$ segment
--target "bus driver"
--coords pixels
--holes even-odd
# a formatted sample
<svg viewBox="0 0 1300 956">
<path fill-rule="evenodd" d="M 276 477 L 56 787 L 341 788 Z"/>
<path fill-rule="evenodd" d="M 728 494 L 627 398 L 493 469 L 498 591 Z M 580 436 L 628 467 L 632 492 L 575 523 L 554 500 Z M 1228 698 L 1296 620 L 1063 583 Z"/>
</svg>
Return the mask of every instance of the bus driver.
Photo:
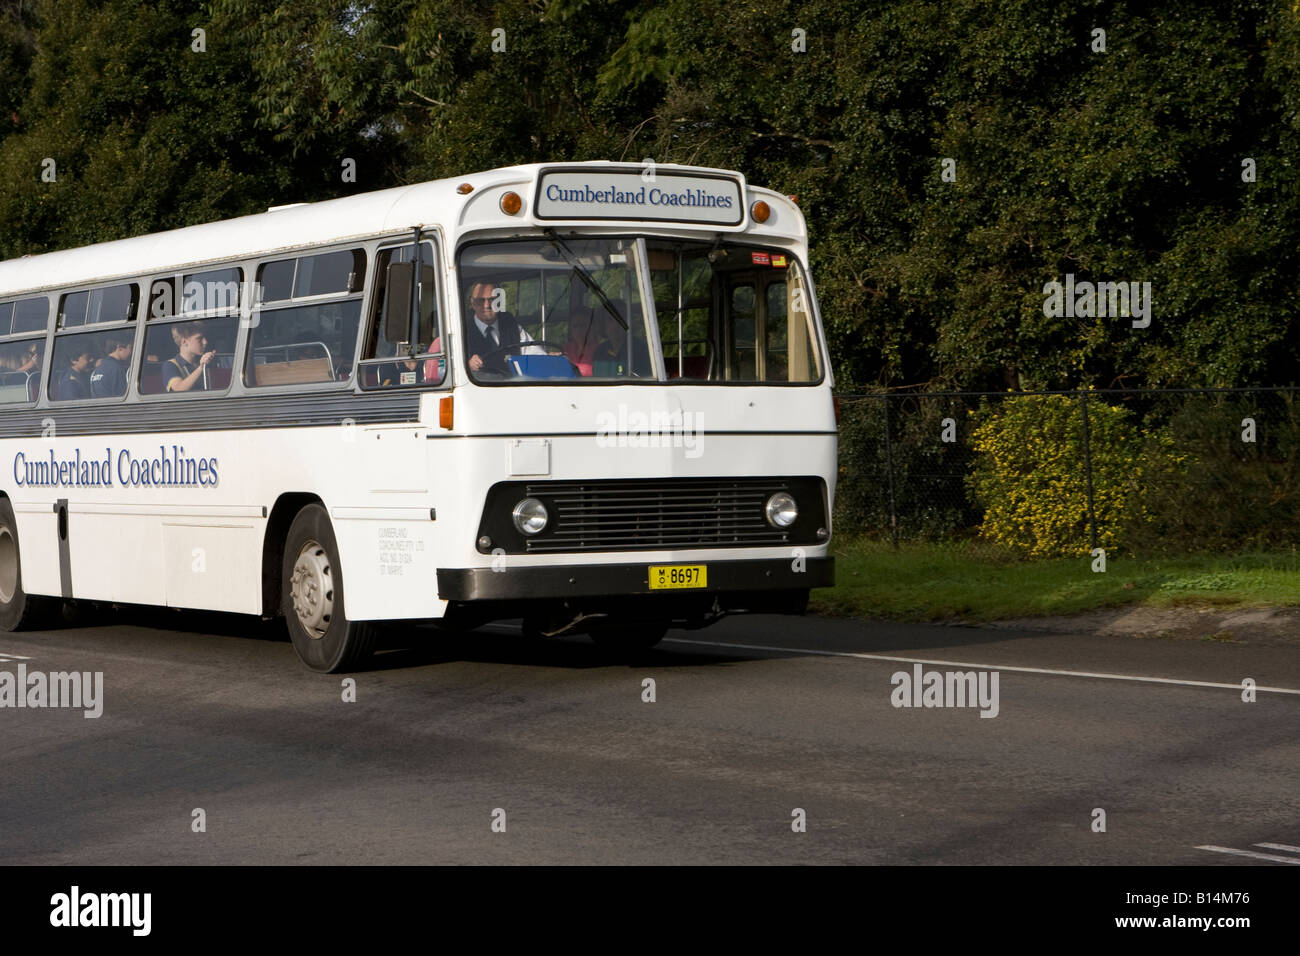
<svg viewBox="0 0 1300 956">
<path fill-rule="evenodd" d="M 473 285 L 470 292 L 472 315 L 465 330 L 470 369 L 476 372 L 485 368 L 494 370 L 504 375 L 511 374 L 502 346 L 512 346 L 532 342 L 532 338 L 507 311 L 498 312 L 493 309 L 494 302 L 502 292 L 490 283 L 479 282 Z"/>
</svg>

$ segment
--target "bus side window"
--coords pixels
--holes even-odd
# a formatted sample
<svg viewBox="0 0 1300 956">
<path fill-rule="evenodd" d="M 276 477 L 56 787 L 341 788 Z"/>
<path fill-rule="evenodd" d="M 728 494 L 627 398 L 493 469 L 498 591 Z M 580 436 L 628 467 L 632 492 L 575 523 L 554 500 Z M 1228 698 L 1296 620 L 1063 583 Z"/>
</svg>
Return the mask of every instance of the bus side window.
<svg viewBox="0 0 1300 956">
<path fill-rule="evenodd" d="M 0 344 L 0 405 L 25 403 L 36 399 L 31 382 L 39 380 L 44 340 L 39 338 Z"/>
<path fill-rule="evenodd" d="M 414 246 L 410 244 L 382 249 L 377 256 L 374 278 L 375 292 L 367 322 L 367 332 L 362 357 L 360 380 L 363 388 L 388 388 L 412 385 L 440 384 L 446 375 L 446 359 L 441 340 L 441 312 L 434 273 L 435 251 L 433 243 L 423 242 L 421 250 L 421 268 L 419 338 L 413 354 L 408 344 L 409 332 L 400 338 L 389 338 L 385 317 L 394 309 L 406 316 L 409 329 L 410 271 L 393 270 L 391 266 L 412 263 Z"/>
<path fill-rule="evenodd" d="M 341 381 L 350 377 L 361 306 L 359 299 L 279 309 L 264 309 L 251 337 L 245 382 L 251 386 L 290 385 Z"/>
<path fill-rule="evenodd" d="M 210 318 L 151 323 L 147 331 L 140 368 L 139 391 L 141 395 L 225 392 L 229 386 L 234 360 L 234 349 L 239 320 L 237 314 Z M 202 356 L 210 354 L 208 361 L 202 363 Z"/>
<path fill-rule="evenodd" d="M 245 362 L 244 382 L 251 387 L 332 383 L 350 380 L 353 371 L 367 255 L 361 248 L 301 256 L 297 258 L 264 263 L 257 269 L 260 292 Z"/>
<path fill-rule="evenodd" d="M 134 334 L 133 328 L 125 327 L 117 331 L 90 332 L 59 336 L 55 341 L 49 393 L 50 401 L 61 402 L 86 400 L 96 398 L 123 398 L 127 392 L 127 375 L 123 361 L 128 361 Z"/>
<path fill-rule="evenodd" d="M 13 317 L 13 334 L 37 332 L 45 332 L 49 324 L 49 300 L 42 297 L 16 302 Z"/>
<path fill-rule="evenodd" d="M 130 357 L 135 336 L 134 324 L 138 310 L 140 286 L 134 282 L 115 286 L 95 288 L 63 294 L 59 300 L 57 333 L 54 342 L 48 384 L 48 396 L 51 401 L 62 402 L 109 398 L 120 399 L 126 396 Z M 39 323 L 41 310 L 39 300 L 29 312 L 33 324 Z M 111 327 L 94 332 L 90 328 L 107 325 Z"/>
<path fill-rule="evenodd" d="M 133 283 L 73 293 L 64 296 L 60 312 L 60 328 L 66 328 L 77 326 L 134 321 L 136 314 L 138 287 Z"/>
<path fill-rule="evenodd" d="M 45 339 L 33 337 L 33 333 L 44 333 L 48 327 L 49 303 L 47 297 L 0 303 L 0 405 L 34 402 L 38 396 L 44 353 Z"/>
</svg>

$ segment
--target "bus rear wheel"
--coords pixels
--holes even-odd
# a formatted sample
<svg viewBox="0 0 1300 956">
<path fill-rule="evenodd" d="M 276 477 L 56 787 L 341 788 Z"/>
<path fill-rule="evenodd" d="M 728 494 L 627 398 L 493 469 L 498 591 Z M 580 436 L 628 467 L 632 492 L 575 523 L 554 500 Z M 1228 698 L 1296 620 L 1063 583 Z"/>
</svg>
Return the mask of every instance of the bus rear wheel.
<svg viewBox="0 0 1300 956">
<path fill-rule="evenodd" d="M 10 632 L 37 628 L 51 616 L 58 602 L 49 598 L 28 595 L 22 588 L 21 561 L 16 520 L 8 498 L 0 498 L 0 631 Z"/>
<path fill-rule="evenodd" d="M 320 672 L 333 673 L 357 669 L 368 661 L 374 648 L 378 628 L 370 623 L 349 621 L 345 614 L 343 580 L 337 545 L 327 513 L 320 504 L 303 507 L 294 520 L 287 535 L 284 554 L 282 584 L 282 609 L 293 645 L 300 658 L 310 668 Z"/>
</svg>

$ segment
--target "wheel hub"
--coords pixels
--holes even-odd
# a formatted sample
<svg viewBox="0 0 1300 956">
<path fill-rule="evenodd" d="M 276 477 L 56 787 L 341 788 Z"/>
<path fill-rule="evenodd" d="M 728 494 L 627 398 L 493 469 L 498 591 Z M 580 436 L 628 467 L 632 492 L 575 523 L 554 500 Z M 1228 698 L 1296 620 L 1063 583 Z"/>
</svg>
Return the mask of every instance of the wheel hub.
<svg viewBox="0 0 1300 956">
<path fill-rule="evenodd" d="M 322 639 L 329 627 L 333 612 L 334 596 L 332 572 L 327 553 L 321 545 L 314 541 L 308 541 L 304 545 L 295 563 L 291 585 L 291 594 L 295 612 L 303 628 L 312 639 Z"/>
</svg>

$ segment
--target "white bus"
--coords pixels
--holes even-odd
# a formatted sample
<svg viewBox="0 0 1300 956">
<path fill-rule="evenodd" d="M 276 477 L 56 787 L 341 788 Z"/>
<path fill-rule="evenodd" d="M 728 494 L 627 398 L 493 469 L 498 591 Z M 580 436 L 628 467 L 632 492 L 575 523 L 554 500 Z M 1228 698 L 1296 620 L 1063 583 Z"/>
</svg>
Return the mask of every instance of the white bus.
<svg viewBox="0 0 1300 956">
<path fill-rule="evenodd" d="M 329 672 L 362 667 L 384 622 L 436 622 L 453 629 L 518 618 L 531 634 L 585 633 L 608 645 L 650 647 L 671 627 L 697 628 L 735 612 L 802 613 L 810 588 L 832 584 L 834 560 L 827 555 L 836 469 L 836 425 L 825 341 L 808 272 L 806 223 L 793 198 L 748 185 L 740 174 L 708 168 L 590 163 L 517 166 L 0 263 L 0 630 L 34 627 L 66 599 L 284 616 L 295 650 L 310 668 Z"/>
</svg>

